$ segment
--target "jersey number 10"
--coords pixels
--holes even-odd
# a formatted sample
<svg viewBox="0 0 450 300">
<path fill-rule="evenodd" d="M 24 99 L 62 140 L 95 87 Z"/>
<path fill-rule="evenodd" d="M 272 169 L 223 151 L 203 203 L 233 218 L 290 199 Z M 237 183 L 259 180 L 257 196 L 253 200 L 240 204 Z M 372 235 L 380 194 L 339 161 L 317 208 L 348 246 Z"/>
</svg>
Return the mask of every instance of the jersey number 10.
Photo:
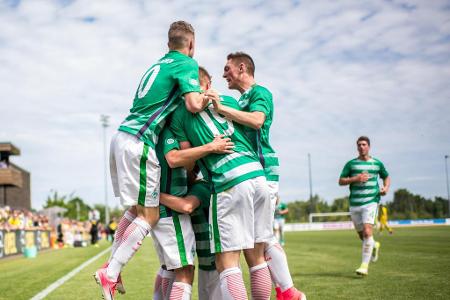
<svg viewBox="0 0 450 300">
<path fill-rule="evenodd" d="M 146 72 L 142 78 L 137 91 L 137 95 L 139 99 L 145 97 L 155 80 L 160 70 L 160 65 L 156 64 L 158 65 L 155 65 Z M 147 80 L 146 84 L 145 82 Z M 144 84 L 144 82 L 145 83 L 145 87 Z"/>
<path fill-rule="evenodd" d="M 200 116 L 206 124 L 210 130 L 213 135 L 216 136 L 222 134 L 217 127 L 213 121 L 213 119 L 218 123 L 221 125 L 221 129 L 223 130 L 223 134 L 229 136 L 233 135 L 234 131 L 234 129 L 233 122 L 224 118 L 221 116 L 214 110 L 212 105 L 210 104 L 207 109 L 208 110 L 210 114 L 209 115 L 207 111 L 206 110 L 199 113 Z M 225 122 L 227 125 L 225 130 L 224 128 Z"/>
</svg>

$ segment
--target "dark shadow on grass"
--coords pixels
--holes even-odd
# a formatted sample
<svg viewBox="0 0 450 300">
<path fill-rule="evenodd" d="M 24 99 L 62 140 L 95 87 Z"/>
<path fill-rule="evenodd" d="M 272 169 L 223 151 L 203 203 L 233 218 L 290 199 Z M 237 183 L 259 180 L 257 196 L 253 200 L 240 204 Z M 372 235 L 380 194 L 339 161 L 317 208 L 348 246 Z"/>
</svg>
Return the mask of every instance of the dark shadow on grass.
<svg viewBox="0 0 450 300">
<path fill-rule="evenodd" d="M 295 277 L 301 278 L 304 277 L 327 277 L 334 278 L 338 277 L 341 278 L 356 279 L 360 280 L 365 278 L 363 277 L 348 273 L 336 272 L 326 272 L 324 273 L 296 273 L 292 274 L 294 278 Z"/>
</svg>

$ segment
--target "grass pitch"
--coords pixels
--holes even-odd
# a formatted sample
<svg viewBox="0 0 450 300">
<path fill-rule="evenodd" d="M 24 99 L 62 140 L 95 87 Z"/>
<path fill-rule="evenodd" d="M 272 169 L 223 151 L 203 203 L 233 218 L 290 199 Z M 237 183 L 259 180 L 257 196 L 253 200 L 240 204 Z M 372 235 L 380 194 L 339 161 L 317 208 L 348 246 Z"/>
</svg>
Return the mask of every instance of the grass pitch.
<svg viewBox="0 0 450 300">
<path fill-rule="evenodd" d="M 320 299 L 449 299 L 450 291 L 450 227 L 420 227 L 420 228 L 395 229 L 394 235 L 375 235 L 375 239 L 381 242 L 379 262 L 370 264 L 369 277 L 361 278 L 353 272 L 360 264 L 361 244 L 353 231 L 301 232 L 286 233 L 286 248 L 291 272 L 296 286 L 305 292 L 309 300 Z M 46 251 L 41 253 L 34 259 L 16 257 L 0 260 L 0 299 L 29 299 L 52 283 L 110 245 L 102 243 L 100 248 L 78 248 Z M 118 295 L 115 299 L 151 299 L 153 290 L 153 280 L 158 267 L 158 262 L 150 239 L 146 239 L 142 247 L 123 272 L 123 278 L 127 291 L 127 295 Z M 108 258 L 104 256 L 84 269 L 49 295 L 46 299 L 101 299 L 100 290 L 91 276 L 99 266 Z M 194 286 L 192 299 L 197 299 L 196 285 Z M 248 271 L 244 266 L 244 276 L 248 284 Z"/>
</svg>

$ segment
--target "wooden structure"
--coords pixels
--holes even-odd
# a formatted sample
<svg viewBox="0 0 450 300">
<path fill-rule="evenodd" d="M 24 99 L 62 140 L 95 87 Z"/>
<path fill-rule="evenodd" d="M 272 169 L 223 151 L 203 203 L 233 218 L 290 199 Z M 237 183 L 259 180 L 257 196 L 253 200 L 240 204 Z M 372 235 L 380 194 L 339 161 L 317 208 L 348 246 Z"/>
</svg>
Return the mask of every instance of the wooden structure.
<svg viewBox="0 0 450 300">
<path fill-rule="evenodd" d="M 15 155 L 20 155 L 20 149 L 19 149 L 11 143 L 7 142 L 0 142 L 0 206 L 5 206 L 7 205 L 13 208 L 31 209 L 30 188 L 30 174 L 29 172 L 10 162 L 10 156 Z"/>
</svg>

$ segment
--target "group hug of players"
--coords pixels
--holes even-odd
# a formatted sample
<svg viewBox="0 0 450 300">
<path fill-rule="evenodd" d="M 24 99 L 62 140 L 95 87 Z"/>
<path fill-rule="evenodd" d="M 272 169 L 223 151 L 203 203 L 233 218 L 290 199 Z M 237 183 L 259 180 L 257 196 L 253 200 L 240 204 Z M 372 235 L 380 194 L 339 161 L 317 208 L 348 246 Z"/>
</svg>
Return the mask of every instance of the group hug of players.
<svg viewBox="0 0 450 300">
<path fill-rule="evenodd" d="M 179 21 L 171 24 L 168 34 L 169 52 L 155 63 L 143 76 L 136 92 L 130 113 L 111 140 L 111 176 L 115 195 L 127 209 L 117 228 L 110 258 L 94 275 L 106 300 L 113 299 L 116 292 L 125 293 L 120 272 L 139 248 L 143 240 L 148 234 L 152 235 L 161 266 L 156 276 L 153 299 L 191 299 L 195 256 L 198 260 L 198 299 L 248 299 L 239 261 L 242 250 L 249 268 L 252 299 L 270 299 L 273 284 L 276 290 L 277 299 L 306 299 L 305 295 L 294 287 L 285 253 L 274 236 L 272 228 L 275 207 L 278 196 L 278 157 L 269 142 L 269 132 L 273 117 L 272 94 L 254 81 L 255 66 L 251 56 L 242 52 L 231 53 L 227 57 L 223 75 L 230 89 L 238 90 L 241 94 L 239 100 L 217 93 L 211 86 L 211 75 L 194 60 L 195 36 L 193 27 L 187 22 Z"/>
</svg>

